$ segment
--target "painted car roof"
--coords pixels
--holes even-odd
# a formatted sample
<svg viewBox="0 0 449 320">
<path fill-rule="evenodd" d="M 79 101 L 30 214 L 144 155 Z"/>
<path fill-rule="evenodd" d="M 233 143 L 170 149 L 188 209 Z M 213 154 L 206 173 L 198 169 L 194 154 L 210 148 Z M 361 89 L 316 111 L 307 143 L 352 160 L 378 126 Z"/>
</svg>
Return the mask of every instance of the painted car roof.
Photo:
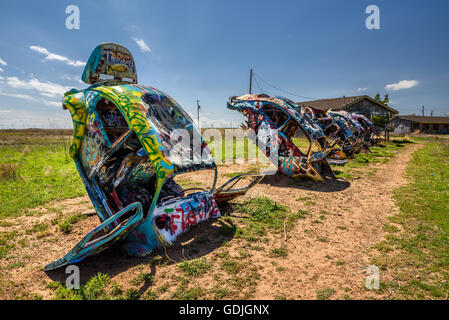
<svg viewBox="0 0 449 320">
<path fill-rule="evenodd" d="M 156 101 L 163 99 L 168 99 L 182 110 L 183 110 L 172 98 L 157 89 L 148 86 L 135 84 L 121 85 L 112 86 L 102 86 L 95 85 L 80 91 L 73 90 L 66 93 L 63 102 L 64 108 L 69 110 L 72 117 L 74 128 L 74 136 L 72 145 L 70 148 L 70 156 L 75 157 L 79 150 L 82 143 L 86 127 L 87 109 L 87 105 L 91 105 L 99 98 L 106 98 L 113 102 L 122 113 L 130 129 L 135 132 L 148 156 L 154 165 L 158 178 L 162 178 L 171 176 L 177 173 L 215 167 L 215 163 L 206 144 L 201 142 L 201 159 L 194 165 L 189 161 L 183 162 L 186 159 L 170 157 L 170 151 L 165 148 L 162 142 L 161 134 L 148 113 L 148 105 L 144 100 L 144 95 L 149 95 Z M 191 129 L 201 136 L 190 118 L 186 113 L 186 121 L 191 123 Z"/>
</svg>

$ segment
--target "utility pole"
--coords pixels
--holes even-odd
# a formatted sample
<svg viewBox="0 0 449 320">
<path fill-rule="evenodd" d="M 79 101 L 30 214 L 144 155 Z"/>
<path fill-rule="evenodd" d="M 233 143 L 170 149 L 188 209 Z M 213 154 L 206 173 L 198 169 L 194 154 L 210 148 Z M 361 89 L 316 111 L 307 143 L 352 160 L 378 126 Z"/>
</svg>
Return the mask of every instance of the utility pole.
<svg viewBox="0 0 449 320">
<path fill-rule="evenodd" d="M 197 100 L 197 122 L 199 130 L 200 130 L 200 112 L 201 106 L 200 108 L 199 100 Z"/>
<path fill-rule="evenodd" d="M 249 90 L 249 94 L 252 94 L 252 83 L 253 73 L 253 69 L 250 69 L 250 77 Z"/>
<path fill-rule="evenodd" d="M 422 116 L 424 116 L 424 104 L 422 107 Z"/>
<path fill-rule="evenodd" d="M 431 117 L 433 117 L 433 110 L 431 110 Z"/>
</svg>

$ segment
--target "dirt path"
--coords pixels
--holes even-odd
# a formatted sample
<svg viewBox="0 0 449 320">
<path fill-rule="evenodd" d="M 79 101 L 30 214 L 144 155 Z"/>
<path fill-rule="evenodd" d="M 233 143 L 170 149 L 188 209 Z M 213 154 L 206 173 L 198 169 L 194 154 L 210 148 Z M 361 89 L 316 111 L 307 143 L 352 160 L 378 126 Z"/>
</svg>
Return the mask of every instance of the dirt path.
<svg viewBox="0 0 449 320">
<path fill-rule="evenodd" d="M 255 247 L 236 238 L 216 234 L 220 221 L 206 222 L 193 229 L 166 252 L 170 258 L 166 263 L 156 264 L 150 259 L 131 259 L 124 257 L 119 249 L 113 249 L 79 263 L 82 282 L 99 272 L 108 274 L 125 289 L 134 287 L 143 295 L 149 288 L 149 284 L 138 285 L 132 282 L 139 273 L 146 272 L 153 276 L 152 290 L 158 293 L 158 299 L 170 299 L 175 295 L 183 278 L 178 262 L 192 258 L 203 258 L 210 262 L 209 272 L 201 277 L 188 279 L 188 288 L 202 288 L 202 298 L 301 299 L 316 299 L 319 290 L 335 299 L 361 299 L 373 296 L 372 292 L 364 288 L 365 270 L 369 264 L 373 245 L 381 241 L 385 234 L 382 229 L 388 217 L 396 213 L 397 209 L 392 198 L 392 190 L 407 183 L 403 175 L 411 156 L 421 145 L 409 144 L 388 163 L 372 166 L 370 172 L 350 182 L 339 180 L 327 185 L 307 182 L 293 183 L 286 177 L 269 177 L 250 191 L 244 198 L 264 196 L 283 204 L 295 212 L 299 209 L 309 212 L 307 219 L 301 220 L 288 233 L 288 240 L 284 241 L 284 234 L 271 234 L 268 241 Z M 47 205 L 36 210 L 34 215 L 1 221 L 0 232 L 13 234 L 14 242 L 7 259 L 0 259 L 0 298 L 12 299 L 21 298 L 32 298 L 34 294 L 47 299 L 53 297 L 54 293 L 47 285 L 55 279 L 64 282 L 66 276 L 63 270 L 46 274 L 40 270 L 46 264 L 62 256 L 99 222 L 96 217 L 90 217 L 75 224 L 72 233 L 64 234 L 52 221 L 59 215 L 67 215 L 88 210 L 91 206 L 86 196 Z M 236 275 L 230 275 L 223 270 L 222 256 L 228 256 L 245 265 Z M 219 168 L 219 183 L 229 179 L 222 175 L 232 172 L 245 172 L 245 166 L 229 165 Z M 283 258 L 272 258 L 269 253 L 272 249 L 286 245 L 288 255 Z M 210 173 L 202 172 L 189 178 L 196 182 L 203 182 L 212 177 Z M 48 225 L 44 231 L 31 231 L 35 225 Z M 232 213 L 234 221 L 238 221 L 239 213 Z M 250 282 L 238 283 L 240 278 Z"/>
<path fill-rule="evenodd" d="M 386 233 L 382 231 L 382 226 L 388 222 L 387 217 L 396 214 L 398 209 L 392 198 L 392 190 L 407 183 L 403 175 L 412 153 L 418 149 L 420 145 L 411 145 L 390 162 L 383 165 L 379 165 L 374 175 L 370 176 L 366 175 L 354 181 L 344 190 L 333 192 L 327 192 L 320 190 L 303 192 L 316 203 L 307 208 L 315 217 L 321 216 L 320 223 L 313 223 L 316 219 L 309 219 L 299 224 L 291 235 L 287 245 L 291 253 L 281 264 L 287 270 L 281 274 L 271 271 L 270 278 L 274 279 L 272 283 L 266 283 L 258 287 L 256 297 L 262 299 L 272 299 L 274 290 L 291 298 L 316 299 L 317 290 L 331 288 L 337 292 L 332 297 L 339 298 L 369 298 L 373 293 L 364 288 L 366 267 L 370 265 L 370 255 L 373 245 L 381 241 Z M 298 206 L 296 201 L 297 193 L 293 190 L 282 191 L 270 188 L 270 197 L 292 208 Z M 277 283 L 277 289 L 273 288 L 273 283 Z M 258 190 L 261 195 L 263 190 Z"/>
</svg>

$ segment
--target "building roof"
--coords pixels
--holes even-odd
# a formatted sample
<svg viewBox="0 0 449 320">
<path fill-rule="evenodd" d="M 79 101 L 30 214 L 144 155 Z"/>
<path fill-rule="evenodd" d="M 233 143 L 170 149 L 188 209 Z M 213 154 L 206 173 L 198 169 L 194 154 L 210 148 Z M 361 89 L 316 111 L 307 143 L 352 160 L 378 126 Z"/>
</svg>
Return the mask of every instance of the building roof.
<svg viewBox="0 0 449 320">
<path fill-rule="evenodd" d="M 331 109 L 335 111 L 341 110 L 347 107 L 364 99 L 367 99 L 378 105 L 383 108 L 387 109 L 389 111 L 394 114 L 398 114 L 399 112 L 383 103 L 375 100 L 367 95 L 363 95 L 359 96 L 343 97 L 328 99 L 324 99 L 309 101 L 301 102 L 297 102 L 298 105 L 322 110 L 327 111 Z"/>
<path fill-rule="evenodd" d="M 449 124 L 449 117 L 430 116 L 426 116 L 406 115 L 396 115 L 390 120 L 394 120 L 395 118 L 399 118 L 401 119 L 419 123 L 440 123 Z"/>
</svg>

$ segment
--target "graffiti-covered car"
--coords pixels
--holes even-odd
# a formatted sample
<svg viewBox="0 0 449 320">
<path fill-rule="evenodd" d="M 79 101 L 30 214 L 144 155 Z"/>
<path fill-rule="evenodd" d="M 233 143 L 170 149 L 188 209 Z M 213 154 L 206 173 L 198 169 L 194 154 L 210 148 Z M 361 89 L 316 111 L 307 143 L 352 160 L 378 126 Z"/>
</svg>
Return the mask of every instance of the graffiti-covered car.
<svg viewBox="0 0 449 320">
<path fill-rule="evenodd" d="M 90 86 L 83 90 L 73 89 L 65 94 L 62 107 L 69 111 L 73 122 L 73 142 L 70 148 L 70 155 L 73 159 L 100 221 L 100 225 L 92 230 L 70 251 L 62 258 L 46 266 L 44 270 L 52 270 L 81 260 L 97 253 L 120 241 L 131 256 L 145 256 L 161 245 L 172 244 L 178 236 L 199 222 L 221 216 L 217 202 L 229 200 L 245 193 L 262 178 L 257 175 L 250 177 L 250 184 L 239 188 L 233 187 L 244 175 L 236 176 L 220 188 L 216 188 L 217 167 L 206 143 L 190 117 L 174 99 L 154 87 L 137 84 L 136 65 L 131 54 L 126 48 L 116 44 L 106 43 L 97 47 L 90 56 L 81 79 Z M 174 181 L 174 176 L 198 170 L 213 170 L 214 178 L 208 189 L 198 188 L 184 189 Z"/>
<path fill-rule="evenodd" d="M 364 138 L 365 142 L 368 147 L 373 146 L 377 143 L 379 142 L 379 131 L 373 123 L 365 116 L 361 114 L 359 114 L 353 113 L 352 116 L 355 120 L 359 122 L 365 130 L 365 134 Z"/>
<path fill-rule="evenodd" d="M 342 110 L 337 112 L 331 110 L 327 113 L 335 119 L 344 130 L 350 131 L 353 138 L 351 145 L 351 155 L 359 153 L 364 147 L 365 143 L 364 139 L 364 135 L 365 129 L 361 126 L 359 122 L 352 118 L 351 114 L 347 112 Z"/>
<path fill-rule="evenodd" d="M 309 107 L 305 107 L 305 110 L 316 123 L 321 127 L 327 138 L 328 142 L 328 149 L 330 149 L 328 156 L 329 162 L 333 162 L 343 160 L 352 157 L 352 148 L 354 137 L 352 131 L 346 121 L 337 117 L 332 117 L 322 110 Z"/>
<path fill-rule="evenodd" d="M 247 119 L 245 126 L 254 133 L 250 136 L 262 151 L 283 174 L 294 177 L 306 177 L 316 181 L 322 181 L 327 177 L 335 177 L 326 159 L 328 154 L 326 135 L 318 124 L 299 106 L 291 100 L 281 97 L 273 97 L 263 94 L 254 95 L 248 94 L 237 97 L 231 97 L 226 104 L 229 109 L 241 112 Z"/>
</svg>

